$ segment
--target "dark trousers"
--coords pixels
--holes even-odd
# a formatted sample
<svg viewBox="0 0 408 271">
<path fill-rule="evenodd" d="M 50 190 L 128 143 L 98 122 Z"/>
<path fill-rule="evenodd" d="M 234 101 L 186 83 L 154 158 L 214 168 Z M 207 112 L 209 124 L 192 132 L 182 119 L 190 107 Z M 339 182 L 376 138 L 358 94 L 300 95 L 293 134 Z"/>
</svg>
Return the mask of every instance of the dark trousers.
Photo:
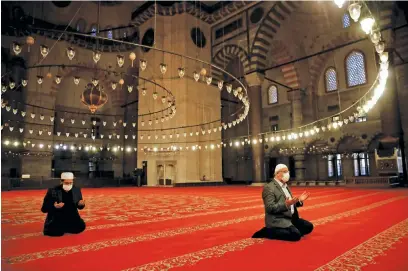
<svg viewBox="0 0 408 271">
<path fill-rule="evenodd" d="M 303 219 L 299 218 L 297 219 L 293 219 L 292 222 L 293 226 L 286 228 L 268 228 L 264 227 L 253 235 L 252 238 L 263 238 L 280 240 L 289 241 L 299 241 L 303 236 L 312 232 L 313 230 L 313 224 Z"/>
<path fill-rule="evenodd" d="M 45 230 L 44 228 L 44 235 L 51 236 L 55 237 L 62 236 L 66 233 L 74 234 L 78 234 L 84 231 L 86 227 L 86 225 L 83 219 L 79 218 L 78 219 L 72 220 L 68 222 L 69 221 L 54 221 L 56 222 L 50 224 Z"/>
</svg>

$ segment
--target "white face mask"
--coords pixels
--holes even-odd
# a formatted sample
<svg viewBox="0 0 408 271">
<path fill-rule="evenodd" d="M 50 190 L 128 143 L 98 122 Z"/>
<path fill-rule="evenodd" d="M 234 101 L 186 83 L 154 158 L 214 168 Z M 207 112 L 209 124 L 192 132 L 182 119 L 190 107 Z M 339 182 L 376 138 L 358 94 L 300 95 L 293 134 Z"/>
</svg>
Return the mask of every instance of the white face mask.
<svg viewBox="0 0 408 271">
<path fill-rule="evenodd" d="M 66 191 L 70 191 L 71 190 L 73 185 L 72 184 L 70 185 L 63 184 L 63 189 Z"/>
<path fill-rule="evenodd" d="M 287 182 L 289 181 L 290 177 L 290 173 L 288 172 L 284 173 L 283 173 L 282 177 L 282 181 L 286 183 Z"/>
</svg>

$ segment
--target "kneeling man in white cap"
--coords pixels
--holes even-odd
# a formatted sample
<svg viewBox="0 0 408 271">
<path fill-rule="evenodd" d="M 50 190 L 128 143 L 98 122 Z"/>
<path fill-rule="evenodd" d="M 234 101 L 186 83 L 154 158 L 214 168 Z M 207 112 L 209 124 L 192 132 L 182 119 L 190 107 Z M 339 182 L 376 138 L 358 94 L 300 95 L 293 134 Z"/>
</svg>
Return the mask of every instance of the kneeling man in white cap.
<svg viewBox="0 0 408 271">
<path fill-rule="evenodd" d="M 61 174 L 61 184 L 48 190 L 43 202 L 41 210 L 44 213 L 48 213 L 44 225 L 44 235 L 51 236 L 61 236 L 66 233 L 77 234 L 83 232 L 85 229 L 85 223 L 79 214 L 78 209 L 85 209 L 85 203 L 82 197 L 81 189 L 73 185 L 74 174 L 70 172 L 65 172 Z"/>
<path fill-rule="evenodd" d="M 293 197 L 287 183 L 290 177 L 289 171 L 286 165 L 282 164 L 278 164 L 275 169 L 274 178 L 270 183 L 265 185 L 262 194 L 265 210 L 265 227 L 253 235 L 252 238 L 264 238 L 291 241 L 299 241 L 303 236 L 312 232 L 313 228 L 313 224 L 299 217 L 297 207 L 303 206 L 303 202 L 308 199 L 309 193 L 304 192 L 300 197 Z"/>
</svg>

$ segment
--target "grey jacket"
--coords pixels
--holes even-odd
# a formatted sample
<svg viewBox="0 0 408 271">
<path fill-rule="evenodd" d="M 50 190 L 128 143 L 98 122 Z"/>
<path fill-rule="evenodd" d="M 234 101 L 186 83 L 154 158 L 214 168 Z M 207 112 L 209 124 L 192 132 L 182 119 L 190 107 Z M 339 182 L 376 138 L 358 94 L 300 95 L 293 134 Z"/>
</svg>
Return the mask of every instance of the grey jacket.
<svg viewBox="0 0 408 271">
<path fill-rule="evenodd" d="M 290 208 L 286 207 L 285 200 L 286 198 L 282 188 L 277 182 L 276 180 L 272 180 L 270 183 L 265 185 L 263 189 L 262 195 L 265 208 L 265 227 L 270 228 L 276 227 L 279 228 L 286 228 L 292 226 L 292 219 L 297 219 L 299 218 L 297 210 L 296 206 L 297 207 L 303 206 L 304 203 L 298 202 L 295 207 L 294 214 L 291 213 Z M 288 186 L 287 188 L 290 194 L 293 198 L 293 196 Z"/>
</svg>

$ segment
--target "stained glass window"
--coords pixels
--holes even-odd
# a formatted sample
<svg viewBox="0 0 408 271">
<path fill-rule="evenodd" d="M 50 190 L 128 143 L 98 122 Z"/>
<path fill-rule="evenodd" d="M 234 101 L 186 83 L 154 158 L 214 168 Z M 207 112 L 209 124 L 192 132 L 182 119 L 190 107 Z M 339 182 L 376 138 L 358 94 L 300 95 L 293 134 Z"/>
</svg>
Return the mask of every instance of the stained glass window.
<svg viewBox="0 0 408 271">
<path fill-rule="evenodd" d="M 365 62 L 365 58 L 363 53 L 358 51 L 353 51 L 347 56 L 346 61 L 346 66 L 347 82 L 349 87 L 351 87 L 365 84 L 367 82 L 366 75 Z"/>
<path fill-rule="evenodd" d="M 342 21 L 343 25 L 343 29 L 344 28 L 350 27 L 351 24 L 350 17 L 346 12 L 343 16 Z"/>
<path fill-rule="evenodd" d="M 278 91 L 276 86 L 274 85 L 273 85 L 269 87 L 268 92 L 268 103 L 270 104 L 274 104 L 278 102 Z"/>
<path fill-rule="evenodd" d="M 325 73 L 325 79 L 326 91 L 331 92 L 329 91 L 334 91 L 338 89 L 337 78 L 337 73 L 335 69 L 333 68 L 328 68 Z"/>
<path fill-rule="evenodd" d="M 113 31 L 111 30 L 109 30 L 107 36 L 110 40 L 111 39 L 113 38 Z"/>
</svg>

